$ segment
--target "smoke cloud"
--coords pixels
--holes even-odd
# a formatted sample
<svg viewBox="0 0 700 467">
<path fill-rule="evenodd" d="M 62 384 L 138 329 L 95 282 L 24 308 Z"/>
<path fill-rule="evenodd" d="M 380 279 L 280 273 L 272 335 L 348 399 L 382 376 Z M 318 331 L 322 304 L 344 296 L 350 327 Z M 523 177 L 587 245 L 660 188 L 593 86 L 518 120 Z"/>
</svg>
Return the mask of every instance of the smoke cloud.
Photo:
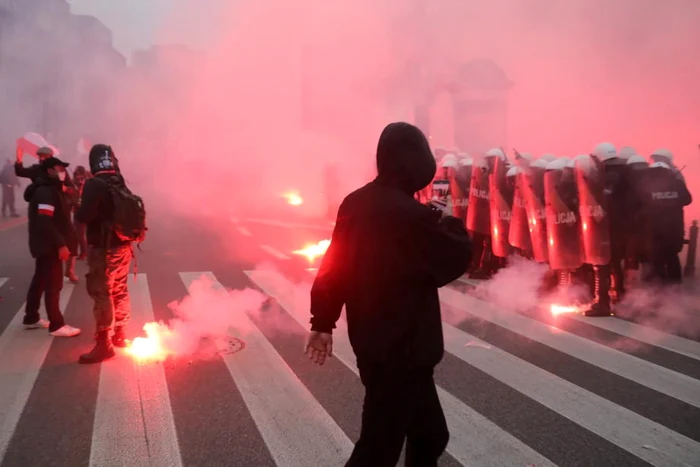
<svg viewBox="0 0 700 467">
<path fill-rule="evenodd" d="M 41 133 L 73 162 L 88 162 L 75 152 L 78 138 L 113 144 L 129 182 L 146 200 L 149 208 L 192 216 L 204 208 L 235 213 L 273 213 L 284 204 L 283 192 L 297 189 L 306 202 L 293 212 L 301 216 L 317 216 L 326 212 L 329 187 L 323 185 L 327 168 L 334 165 L 341 175 L 333 188 L 340 197 L 373 177 L 375 144 L 383 126 L 391 120 L 417 120 L 416 106 L 427 105 L 430 124 L 425 128 L 435 146 L 453 146 L 462 140 L 467 151 L 480 150 L 482 142 L 537 154 L 548 152 L 569 156 L 589 152 L 594 145 L 607 139 L 620 147 L 631 144 L 644 156 L 659 146 L 673 150 L 693 192 L 700 176 L 697 131 L 700 72 L 700 3 L 692 0 L 573 0 L 559 3 L 546 0 L 495 0 L 491 2 L 371 0 L 234 2 L 214 1 L 208 14 L 193 0 L 139 2 L 73 1 L 75 12 L 91 3 L 114 33 L 86 14 L 71 17 L 69 3 L 53 2 L 54 8 L 41 7 L 38 0 L 26 0 L 27 13 L 11 11 L 3 0 L 0 54 L 0 136 L 8 149 L 16 137 L 31 130 Z M 491 94 L 505 82 L 506 116 L 493 117 L 491 108 L 471 109 L 471 121 L 454 121 L 454 95 Z M 112 40 L 124 51 L 159 44 L 126 57 L 112 49 Z M 492 64 L 476 70 L 467 66 L 473 60 Z M 228 234 L 222 223 L 209 222 L 212 230 Z M 191 46 L 163 45 L 185 40 Z M 691 205 L 688 219 L 700 214 Z"/>
<path fill-rule="evenodd" d="M 152 344 L 157 342 L 160 350 L 145 357 L 150 360 L 185 357 L 200 359 L 212 358 L 222 353 L 242 350 L 249 335 L 265 328 L 267 339 L 278 333 L 288 335 L 298 330 L 284 323 L 289 322 L 280 318 L 284 312 L 278 305 L 261 292 L 249 288 L 233 290 L 220 287 L 205 275 L 190 284 L 187 295 L 181 300 L 170 303 L 169 307 L 173 314 L 172 320 L 146 324 L 145 331 Z M 294 301 L 308 306 L 308 283 L 294 288 Z"/>
</svg>

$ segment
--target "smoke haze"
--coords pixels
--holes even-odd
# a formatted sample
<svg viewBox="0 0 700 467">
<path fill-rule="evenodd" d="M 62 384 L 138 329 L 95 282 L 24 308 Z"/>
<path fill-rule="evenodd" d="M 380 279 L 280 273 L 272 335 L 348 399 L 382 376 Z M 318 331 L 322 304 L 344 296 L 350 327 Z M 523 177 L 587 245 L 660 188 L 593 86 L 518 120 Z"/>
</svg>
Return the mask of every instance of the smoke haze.
<svg viewBox="0 0 700 467">
<path fill-rule="evenodd" d="M 414 103 L 432 99 L 430 134 L 434 145 L 453 146 L 459 129 L 452 120 L 449 92 L 465 63 L 474 59 L 488 59 L 501 68 L 510 83 L 507 126 L 499 145 L 539 154 L 546 152 L 567 155 L 585 153 L 602 140 L 634 147 L 645 156 L 658 146 L 673 149 L 693 191 L 698 174 L 698 123 L 700 119 L 700 65 L 695 59 L 700 53 L 700 4 L 692 0 L 576 0 L 567 2 L 496 0 L 487 4 L 450 0 L 440 2 L 345 0 L 333 2 L 214 2 L 205 13 L 198 2 L 181 0 L 174 2 L 95 2 L 90 8 L 115 30 L 113 36 L 123 51 L 182 40 L 195 48 L 163 47 L 135 53 L 128 67 L 104 47 L 78 57 L 81 34 L 68 34 L 75 22 L 59 21 L 60 12 L 43 7 L 44 27 L 29 34 L 21 22 L 2 30 L 2 54 L 12 56 L 12 64 L 2 70 L 4 140 L 8 149 L 17 135 L 37 130 L 68 154 L 74 153 L 77 137 L 114 143 L 128 177 L 152 191 L 150 203 L 187 213 L 200 206 L 235 209 L 274 205 L 285 190 L 299 189 L 308 201 L 301 210 L 306 216 L 325 212 L 323 175 L 327 164 L 336 164 L 343 175 L 337 189 L 341 196 L 374 176 L 374 145 L 383 126 L 391 120 L 414 120 Z M 52 88 L 50 109 L 24 98 L 48 83 Z M 100 29 L 85 15 L 77 22 L 84 28 Z M 86 11 L 86 1 L 72 1 L 73 11 Z M 45 113 L 61 115 L 46 123 Z M 40 50 L 50 40 L 50 52 Z M 497 80 L 486 74 L 481 81 Z"/>
<path fill-rule="evenodd" d="M 295 210 L 301 216 L 315 216 L 327 212 L 325 170 L 333 164 L 341 175 L 334 187 L 340 197 L 373 177 L 375 144 L 382 127 L 391 120 L 416 121 L 415 105 L 431 101 L 429 133 L 434 146 L 454 146 L 457 140 L 480 139 L 454 123 L 451 93 L 460 81 L 466 62 L 485 59 L 496 65 L 474 78 L 484 88 L 509 82 L 507 119 L 494 144 L 538 154 L 549 152 L 568 156 L 589 152 L 597 142 L 608 140 L 620 147 L 630 144 L 645 156 L 658 146 L 672 149 L 693 193 L 700 184 L 698 125 L 700 121 L 700 2 L 689 0 L 573 0 L 565 2 L 542 0 L 497 0 L 487 3 L 458 0 L 428 1 L 371 0 L 234 2 L 220 0 L 208 2 L 206 11 L 194 0 L 98 1 L 0 0 L 0 137 L 10 158 L 15 138 L 36 130 L 61 149 L 64 159 L 87 165 L 86 157 L 76 154 L 77 139 L 113 143 L 130 186 L 145 198 L 150 212 L 173 212 L 193 217 L 203 211 L 260 217 L 273 215 L 286 191 L 298 190 L 305 202 Z M 226 215 L 206 223 L 211 230 L 228 237 L 230 224 Z M 685 210 L 687 223 L 700 214 L 693 204 Z M 97 14 L 111 31 L 86 14 Z M 476 126 L 488 134 L 494 125 Z"/>
</svg>

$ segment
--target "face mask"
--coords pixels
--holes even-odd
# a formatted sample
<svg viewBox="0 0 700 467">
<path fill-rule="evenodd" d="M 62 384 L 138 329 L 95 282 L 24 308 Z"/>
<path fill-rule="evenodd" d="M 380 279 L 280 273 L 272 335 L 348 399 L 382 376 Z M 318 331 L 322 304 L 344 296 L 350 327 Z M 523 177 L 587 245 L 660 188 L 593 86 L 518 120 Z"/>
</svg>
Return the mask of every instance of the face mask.
<svg viewBox="0 0 700 467">
<path fill-rule="evenodd" d="M 60 181 L 64 181 L 66 177 L 66 172 L 58 172 L 57 174 L 58 178 Z"/>
</svg>

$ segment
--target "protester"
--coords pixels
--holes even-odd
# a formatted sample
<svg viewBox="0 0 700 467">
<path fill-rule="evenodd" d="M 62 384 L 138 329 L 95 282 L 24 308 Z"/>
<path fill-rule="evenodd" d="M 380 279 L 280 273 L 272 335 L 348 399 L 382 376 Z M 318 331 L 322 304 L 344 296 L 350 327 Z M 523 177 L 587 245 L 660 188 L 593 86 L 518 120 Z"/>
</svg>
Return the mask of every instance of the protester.
<svg viewBox="0 0 700 467">
<path fill-rule="evenodd" d="M 29 205 L 29 245 L 32 256 L 35 260 L 35 271 L 28 291 L 23 324 L 27 329 L 47 328 L 53 337 L 71 337 L 79 334 L 81 330 L 65 324 L 59 305 L 60 293 L 63 287 L 62 262 L 66 260 L 76 248 L 76 239 L 70 220 L 68 207 L 63 196 L 62 186 L 66 173 L 65 168 L 69 165 L 54 157 L 49 157 L 42 160 L 33 182 L 26 190 L 24 196 Z M 44 298 L 48 322 L 40 318 L 39 311 L 42 293 Z"/>
<path fill-rule="evenodd" d="M 406 438 L 407 465 L 434 466 L 447 445 L 449 434 L 433 378 L 433 368 L 441 361 L 444 350 L 438 289 L 464 274 L 471 260 L 471 244 L 462 221 L 435 211 L 415 200 L 414 194 L 428 185 L 436 174 L 436 163 L 424 134 L 416 127 L 406 123 L 392 123 L 385 128 L 379 140 L 377 154 L 378 175 L 375 180 L 346 197 L 340 206 L 332 239 L 311 292 L 311 331 L 304 349 L 308 356 L 320 365 L 332 354 L 332 332 L 345 304 L 350 341 L 356 356 L 361 379 L 366 389 L 360 437 L 347 466 L 396 465 Z"/>
<path fill-rule="evenodd" d="M 73 215 L 75 215 L 80 204 L 80 198 L 82 197 L 83 187 L 89 175 L 84 166 L 77 166 L 74 172 L 73 180 L 74 180 L 75 187 L 78 193 L 77 202 L 73 209 Z M 87 257 L 87 245 L 85 224 L 78 222 L 74 217 L 74 227 L 78 240 L 78 246 L 79 260 L 85 260 Z"/>
<path fill-rule="evenodd" d="M 11 217 L 19 217 L 16 211 L 15 200 L 15 191 L 18 186 L 19 188 L 19 181 L 14 171 L 11 159 L 8 158 L 5 165 L 0 173 L 0 184 L 2 184 L 2 217 L 6 218 L 8 209 Z"/>
<path fill-rule="evenodd" d="M 127 347 L 125 328 L 132 314 L 127 282 L 130 264 L 133 254 L 131 242 L 142 240 L 145 233 L 145 212 L 141 199 L 133 195 L 127 187 L 119 169 L 118 161 L 111 147 L 103 144 L 92 146 L 89 156 L 90 171 L 95 175 L 84 183 L 81 202 L 74 219 L 87 225 L 87 242 L 90 247 L 88 257 L 87 291 L 94 301 L 94 314 L 96 322 L 96 345 L 90 352 L 80 356 L 80 363 L 96 363 L 115 356 L 113 346 Z"/>
</svg>

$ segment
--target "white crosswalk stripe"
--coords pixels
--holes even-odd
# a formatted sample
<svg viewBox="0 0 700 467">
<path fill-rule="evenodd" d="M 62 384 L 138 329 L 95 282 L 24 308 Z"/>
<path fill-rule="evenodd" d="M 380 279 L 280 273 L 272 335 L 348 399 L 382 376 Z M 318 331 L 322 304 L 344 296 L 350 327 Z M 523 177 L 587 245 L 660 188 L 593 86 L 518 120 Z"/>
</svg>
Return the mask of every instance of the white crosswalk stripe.
<svg viewBox="0 0 700 467">
<path fill-rule="evenodd" d="M 118 458 L 124 465 L 137 466 L 166 465 L 176 467 L 182 465 L 166 380 L 162 364 L 158 362 L 142 364 L 124 357 L 108 361 L 101 365 L 91 450 L 90 465 L 96 467 L 110 465 Z M 143 273 L 136 277 L 130 276 L 128 283 L 132 305 L 132 325 L 138 330 L 145 324 L 154 320 L 147 279 Z"/>
<path fill-rule="evenodd" d="M 26 303 L 17 312 L 6 330 L 0 336 L 0 459 L 1 459 L 13 435 L 17 423 L 49 350 L 52 340 L 48 338 L 45 330 L 25 330 L 22 325 Z M 63 288 L 60 297 L 60 307 L 64 311 L 74 290 L 74 285 L 66 284 Z"/>
<path fill-rule="evenodd" d="M 78 421 L 60 442 L 76 455 L 75 463 L 92 466 L 147 465 L 178 466 L 192 464 L 183 459 L 199 459 L 198 465 L 341 466 L 347 461 L 356 438 L 363 394 L 344 316 L 334 332 L 334 362 L 320 369 L 301 356 L 301 344 L 309 323 L 309 291 L 316 269 L 309 269 L 300 284 L 278 271 L 245 271 L 247 282 L 278 303 L 281 315 L 272 323 L 239 311 L 235 323 L 242 323 L 244 334 L 231 327 L 228 334 L 246 341 L 244 350 L 203 358 L 188 355 L 180 358 L 197 376 L 181 382 L 173 374 L 181 367 L 169 362 L 138 362 L 121 351 L 115 359 L 93 366 L 81 366 L 71 373 L 85 388 L 85 394 L 51 394 L 50 381 L 68 378 L 67 368 L 56 363 L 68 351 L 73 362 L 89 343 L 90 335 L 59 346 L 43 331 L 25 331 L 21 326 L 22 308 L 0 328 L 0 466 L 53 464 L 47 458 L 26 450 L 36 429 L 59 430 L 64 416 Z M 491 466 L 617 465 L 700 466 L 700 424 L 691 422 L 700 412 L 700 343 L 616 319 L 588 321 L 597 331 L 612 333 L 668 352 L 682 364 L 666 366 L 518 314 L 508 312 L 449 287 L 440 291 L 441 302 L 451 310 L 442 325 L 450 368 L 468 368 L 491 379 L 515 398 L 531 401 L 529 420 L 538 425 L 538 416 L 548 417 L 552 439 L 533 440 L 526 435 L 527 426 L 514 428 L 504 421 L 517 413 L 494 418 L 455 389 L 467 377 L 448 372 L 435 380 L 451 434 L 444 465 Z M 585 363 L 601 384 L 608 378 L 623 378 L 633 390 L 629 405 L 573 383 L 553 367 L 542 368 L 517 350 L 501 348 L 489 336 L 466 331 L 460 320 L 465 318 L 536 343 L 560 361 Z M 219 290 L 232 286 L 210 271 L 139 274 L 129 280 L 133 311 L 131 331 L 135 335 L 145 323 L 164 318 L 156 303 L 184 296 L 187 287 L 203 275 Z M 187 418 L 208 400 L 186 399 L 198 385 L 219 385 L 225 379 L 230 403 L 216 408 L 227 416 L 253 420 L 235 432 L 220 433 L 214 425 L 202 430 L 201 437 L 218 436 L 232 447 L 224 452 L 200 451 L 198 440 L 182 436 Z M 84 290 L 66 283 L 61 295 L 61 308 L 70 313 L 86 313 L 79 300 L 88 300 Z M 595 445 L 590 451 L 557 436 L 559 425 L 588 434 Z M 170 299 L 157 298 L 152 285 L 163 275 L 175 277 L 183 289 L 168 291 Z M 248 443 L 257 458 L 238 458 L 237 443 Z M 617 460 L 590 457 L 594 451 L 622 457 Z M 35 450 L 52 451 L 52 446 L 40 445 Z M 61 400 L 76 397 L 72 406 Z M 555 441 L 560 451 L 546 447 Z M 9 280 L 0 277 L 0 288 Z M 649 405 L 652 410 L 634 409 Z"/>
</svg>

